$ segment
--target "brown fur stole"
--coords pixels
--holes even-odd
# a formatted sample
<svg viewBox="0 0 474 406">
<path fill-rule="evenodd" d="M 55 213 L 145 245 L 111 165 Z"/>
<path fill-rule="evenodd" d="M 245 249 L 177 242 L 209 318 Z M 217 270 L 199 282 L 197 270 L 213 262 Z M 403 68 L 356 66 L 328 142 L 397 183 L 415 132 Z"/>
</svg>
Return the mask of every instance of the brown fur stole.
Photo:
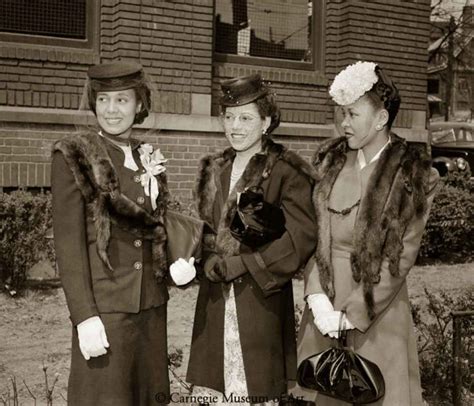
<svg viewBox="0 0 474 406">
<path fill-rule="evenodd" d="M 399 263 L 403 245 L 403 236 L 409 223 L 415 216 L 420 217 L 425 213 L 427 205 L 426 196 L 431 166 L 431 162 L 423 148 L 407 144 L 405 140 L 391 133 L 391 144 L 384 150 L 369 179 L 365 195 L 362 197 L 353 235 L 353 252 L 351 256 L 351 264 L 354 281 L 363 283 L 364 296 L 370 319 L 375 317 L 374 308 L 373 285 L 379 282 L 382 262 L 384 258 L 388 259 L 390 273 L 394 276 L 399 276 Z M 312 162 L 315 168 L 316 176 L 319 181 L 313 192 L 313 203 L 316 211 L 318 227 L 318 245 L 314 256 L 319 269 L 320 283 L 326 293 L 332 300 L 335 296 L 334 285 L 334 277 L 331 260 L 331 241 L 330 218 L 328 210 L 328 201 L 334 184 L 346 161 L 347 140 L 343 137 L 323 142 L 316 151 Z"/>
<path fill-rule="evenodd" d="M 105 142 L 100 136 L 91 132 L 70 136 L 56 142 L 53 146 L 53 150 L 62 152 L 87 205 L 87 215 L 94 220 L 97 236 L 97 252 L 104 264 L 112 271 L 111 265 L 107 253 L 110 237 L 111 223 L 141 238 L 152 240 L 152 247 L 153 267 L 155 275 L 159 280 L 164 277 L 167 269 L 166 256 L 166 231 L 164 227 L 164 219 L 169 195 L 165 172 L 157 177 L 159 185 L 160 196 L 157 202 L 157 209 L 151 214 L 130 199 L 125 195 L 121 193 L 119 181 L 116 170 L 108 153 Z"/>
<path fill-rule="evenodd" d="M 281 159 L 289 164 L 301 173 L 307 175 L 309 180 L 314 177 L 313 169 L 305 160 L 295 153 L 288 150 L 283 146 L 269 139 L 265 141 L 263 152 L 256 154 L 251 158 L 242 175 L 229 195 L 225 202 L 217 229 L 217 234 L 205 234 L 204 239 L 204 246 L 209 250 L 224 256 L 239 255 L 240 243 L 230 234 L 230 225 L 237 208 L 237 195 L 248 187 L 260 185 L 263 180 L 269 177 L 276 162 Z M 202 158 L 199 169 L 195 192 L 195 197 L 199 214 L 203 220 L 215 229 L 213 218 L 214 203 L 220 186 L 220 175 L 223 169 L 227 164 L 231 164 L 235 156 L 235 152 L 231 147 L 222 152 Z"/>
</svg>

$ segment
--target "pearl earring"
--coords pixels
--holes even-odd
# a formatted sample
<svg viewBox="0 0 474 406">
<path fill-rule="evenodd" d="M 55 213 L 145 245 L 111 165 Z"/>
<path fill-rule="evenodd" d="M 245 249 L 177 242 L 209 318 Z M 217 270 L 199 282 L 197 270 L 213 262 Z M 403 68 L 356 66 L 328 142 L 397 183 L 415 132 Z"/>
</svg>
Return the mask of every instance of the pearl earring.
<svg viewBox="0 0 474 406">
<path fill-rule="evenodd" d="M 382 128 L 382 126 L 381 125 L 377 125 L 376 128 L 376 130 L 380 131 Z"/>
</svg>

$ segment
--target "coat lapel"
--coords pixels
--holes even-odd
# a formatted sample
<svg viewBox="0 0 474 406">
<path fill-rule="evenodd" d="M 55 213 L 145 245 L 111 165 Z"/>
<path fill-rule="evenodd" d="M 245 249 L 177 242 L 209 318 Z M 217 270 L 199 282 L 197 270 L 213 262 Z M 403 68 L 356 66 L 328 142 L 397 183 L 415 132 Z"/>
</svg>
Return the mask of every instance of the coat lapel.
<svg viewBox="0 0 474 406">
<path fill-rule="evenodd" d="M 229 196 L 230 180 L 232 168 L 233 161 L 227 161 L 225 165 L 221 168 L 221 172 L 219 178 L 219 182 L 216 202 L 217 206 L 217 211 L 221 214 L 223 207 Z"/>
</svg>

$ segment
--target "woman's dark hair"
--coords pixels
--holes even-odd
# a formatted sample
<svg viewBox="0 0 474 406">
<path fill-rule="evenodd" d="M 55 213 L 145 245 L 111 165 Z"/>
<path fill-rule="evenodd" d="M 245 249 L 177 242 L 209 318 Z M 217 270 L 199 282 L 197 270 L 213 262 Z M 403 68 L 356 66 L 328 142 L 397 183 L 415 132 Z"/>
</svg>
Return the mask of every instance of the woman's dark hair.
<svg viewBox="0 0 474 406">
<path fill-rule="evenodd" d="M 270 125 L 266 131 L 266 134 L 269 135 L 279 126 L 280 122 L 281 113 L 273 95 L 270 93 L 260 98 L 255 101 L 256 104 L 261 117 L 262 118 L 270 117 L 271 119 Z"/>
<path fill-rule="evenodd" d="M 251 101 L 256 104 L 261 118 L 264 119 L 268 117 L 272 118 L 270 124 L 265 134 L 269 135 L 279 126 L 280 122 L 281 113 L 273 95 L 274 94 L 268 93 L 258 99 Z M 227 106 L 221 104 L 222 113 L 225 113 Z"/>
<path fill-rule="evenodd" d="M 397 88 L 390 78 L 385 74 L 379 66 L 376 66 L 375 73 L 377 74 L 378 80 L 371 89 L 366 93 L 372 105 L 376 108 L 380 108 L 382 107 L 387 110 L 389 117 L 387 123 L 388 130 L 390 129 L 398 113 L 401 102 L 401 99 Z"/>
<path fill-rule="evenodd" d="M 151 92 L 148 86 L 144 83 L 141 83 L 134 87 L 133 86 L 137 100 L 137 102 L 141 102 L 141 107 L 139 112 L 135 116 L 133 124 L 141 124 L 149 114 L 151 110 Z M 88 96 L 89 106 L 92 112 L 96 115 L 96 103 L 97 95 L 98 91 L 93 89 L 93 86 L 89 85 L 88 88 Z"/>
</svg>

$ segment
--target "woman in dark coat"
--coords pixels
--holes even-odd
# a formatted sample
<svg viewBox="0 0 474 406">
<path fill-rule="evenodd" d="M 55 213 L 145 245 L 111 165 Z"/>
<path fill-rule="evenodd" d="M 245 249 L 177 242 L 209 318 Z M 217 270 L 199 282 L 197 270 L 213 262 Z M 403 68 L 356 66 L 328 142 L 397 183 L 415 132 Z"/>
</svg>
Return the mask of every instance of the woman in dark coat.
<svg viewBox="0 0 474 406">
<path fill-rule="evenodd" d="M 286 393 L 288 380 L 295 378 L 296 367 L 295 326 L 291 279 L 313 251 L 316 234 L 311 197 L 310 167 L 302 158 L 271 140 L 269 134 L 279 125 L 279 111 L 268 88 L 257 74 L 246 77 L 240 77 L 223 83 L 222 88 L 224 95 L 221 101 L 225 134 L 232 147 L 220 152 L 203 158 L 198 174 L 196 196 L 200 216 L 216 233 L 205 235 L 203 245 L 203 264 L 204 274 L 201 278 L 196 310 L 187 380 L 195 385 L 195 394 L 213 393 L 218 396 L 210 401 L 218 402 L 257 403 L 271 401 Z M 230 233 L 229 226 L 236 209 L 238 196 L 247 188 L 261 184 L 265 201 L 282 207 L 286 221 L 282 237 L 255 249 L 240 243 Z"/>
<path fill-rule="evenodd" d="M 56 142 L 53 149 L 52 178 L 54 237 L 59 270 L 73 326 L 72 353 L 68 392 L 68 405 L 110 406 L 155 405 L 166 401 L 169 391 L 166 326 L 168 293 L 163 279 L 167 266 L 165 249 L 166 233 L 163 225 L 168 195 L 163 155 L 150 145 L 142 143 L 132 137 L 132 125 L 144 121 L 150 109 L 150 90 L 146 83 L 142 68 L 139 64 L 119 62 L 91 67 L 88 73 L 89 80 L 87 86 L 88 104 L 97 117 L 99 128 L 72 135 Z"/>
<path fill-rule="evenodd" d="M 330 89 L 331 96 L 341 107 L 344 119 L 341 124 L 345 136 L 322 143 L 315 153 L 313 161 L 318 179 L 313 196 L 318 222 L 318 246 L 315 254 L 306 267 L 305 278 L 305 296 L 307 304 L 303 315 L 298 342 L 298 358 L 300 362 L 336 344 L 332 339 L 338 336 L 339 319 L 343 310 L 344 328 L 348 330 L 348 344 L 358 353 L 378 365 L 385 379 L 385 396 L 373 405 L 422 405 L 417 349 L 407 290 L 406 277 L 415 262 L 434 193 L 438 177 L 424 148 L 409 144 L 390 130 L 400 105 L 400 97 L 396 86 L 377 64 L 369 62 L 357 62 L 337 75 Z M 347 405 L 347 403 L 308 390 L 305 397 L 319 405 Z"/>
</svg>

